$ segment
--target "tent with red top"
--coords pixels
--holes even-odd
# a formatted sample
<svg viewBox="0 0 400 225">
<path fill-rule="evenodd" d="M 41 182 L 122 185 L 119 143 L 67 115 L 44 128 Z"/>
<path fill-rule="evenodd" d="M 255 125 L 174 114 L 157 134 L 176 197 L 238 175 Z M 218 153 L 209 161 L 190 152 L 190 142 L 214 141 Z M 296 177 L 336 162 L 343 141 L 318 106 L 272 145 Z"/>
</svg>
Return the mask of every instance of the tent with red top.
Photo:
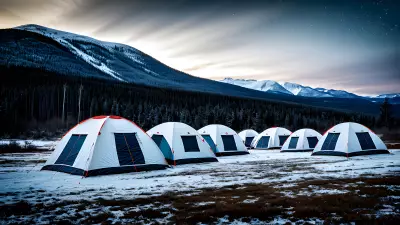
<svg viewBox="0 0 400 225">
<path fill-rule="evenodd" d="M 86 120 L 78 124 L 65 134 L 44 166 L 41 170 L 50 170 L 85 176 L 90 176 L 142 171 L 164 169 L 168 167 L 163 155 L 158 147 L 150 137 L 139 127 L 133 122 L 118 116 L 97 116 Z"/>
</svg>

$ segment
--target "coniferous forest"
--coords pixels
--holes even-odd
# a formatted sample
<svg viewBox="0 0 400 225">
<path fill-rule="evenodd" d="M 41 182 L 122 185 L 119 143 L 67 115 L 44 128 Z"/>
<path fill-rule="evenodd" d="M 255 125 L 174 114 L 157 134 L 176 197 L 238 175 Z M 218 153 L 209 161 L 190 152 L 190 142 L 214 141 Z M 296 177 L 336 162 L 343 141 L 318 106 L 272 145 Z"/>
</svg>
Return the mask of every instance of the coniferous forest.
<svg viewBox="0 0 400 225">
<path fill-rule="evenodd" d="M 266 100 L 237 98 L 205 93 L 190 92 L 149 87 L 94 79 L 60 75 L 40 69 L 17 67 L 1 67 L 0 90 L 0 137 L 26 137 L 35 138 L 60 136 L 64 132 L 78 122 L 96 115 L 118 115 L 133 121 L 146 130 L 163 122 L 172 121 L 178 121 L 188 124 L 197 129 L 209 124 L 224 124 L 237 131 L 250 128 L 260 131 L 273 126 L 282 126 L 293 131 L 305 127 L 312 128 L 322 133 L 332 126 L 340 122 L 351 121 L 358 122 L 374 129 L 385 126 L 396 127 L 400 124 L 398 119 L 390 118 L 388 106 L 384 106 L 384 117 L 377 115 L 366 115 L 355 113 L 342 112 L 324 108 L 318 108 L 305 105 L 277 102 Z"/>
</svg>

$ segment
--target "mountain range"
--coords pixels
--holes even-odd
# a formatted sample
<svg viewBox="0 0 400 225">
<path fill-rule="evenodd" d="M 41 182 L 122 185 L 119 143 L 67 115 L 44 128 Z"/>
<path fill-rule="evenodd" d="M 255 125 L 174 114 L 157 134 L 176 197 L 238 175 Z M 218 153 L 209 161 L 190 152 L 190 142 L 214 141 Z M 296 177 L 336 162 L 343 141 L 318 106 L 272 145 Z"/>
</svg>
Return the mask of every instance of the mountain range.
<svg viewBox="0 0 400 225">
<path fill-rule="evenodd" d="M 62 75 L 69 76 L 89 77 L 118 82 L 133 83 L 141 85 L 154 86 L 162 88 L 169 88 L 193 91 L 215 93 L 223 95 L 227 95 L 261 98 L 265 98 L 265 94 L 235 86 L 228 86 L 222 83 L 193 76 L 171 68 L 148 55 L 132 47 L 123 44 L 100 41 L 89 37 L 57 30 L 37 25 L 25 25 L 10 29 L 1 30 L 0 41 L 0 65 L 9 67 L 12 66 L 18 66 L 28 68 L 39 68 Z"/>
<path fill-rule="evenodd" d="M 400 93 L 390 94 L 384 94 L 376 96 L 360 96 L 343 90 L 339 90 L 320 88 L 313 88 L 311 87 L 289 82 L 278 82 L 270 80 L 239 79 L 227 78 L 220 81 L 221 82 L 231 84 L 259 91 L 277 93 L 289 95 L 301 96 L 305 97 L 326 98 L 363 98 L 368 100 L 381 102 L 386 98 L 390 99 L 394 103 L 400 103 Z"/>
<path fill-rule="evenodd" d="M 152 87 L 167 88 L 189 91 L 201 92 L 245 98 L 261 99 L 279 103 L 301 104 L 352 112 L 361 112 L 375 115 L 379 113 L 379 104 L 375 103 L 381 101 L 385 96 L 395 100 L 400 98 L 398 95 L 386 95 L 372 99 L 364 97 L 351 98 L 356 95 L 343 91 L 316 89 L 291 83 L 279 83 L 272 81 L 237 80 L 227 79 L 221 82 L 195 77 L 167 66 L 154 58 L 128 45 L 101 41 L 89 37 L 57 30 L 37 25 L 25 25 L 16 28 L 0 30 L 0 66 L 8 68 L 14 67 L 37 68 L 56 73 L 61 76 L 68 76 L 89 77 L 116 82 L 131 83 Z"/>
</svg>

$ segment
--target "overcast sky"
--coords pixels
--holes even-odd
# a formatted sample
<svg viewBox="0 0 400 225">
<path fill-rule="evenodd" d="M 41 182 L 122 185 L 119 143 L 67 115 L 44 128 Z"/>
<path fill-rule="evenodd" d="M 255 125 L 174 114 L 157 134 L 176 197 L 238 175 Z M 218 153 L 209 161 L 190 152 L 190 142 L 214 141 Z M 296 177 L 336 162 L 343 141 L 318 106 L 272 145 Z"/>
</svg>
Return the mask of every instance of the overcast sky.
<svg viewBox="0 0 400 225">
<path fill-rule="evenodd" d="M 0 0 L 0 27 L 5 28 L 32 23 L 93 37 L 102 40 L 128 44 L 152 56 L 170 66 L 196 76 L 218 80 L 227 77 L 251 79 L 264 79 L 293 82 L 314 87 L 321 87 L 346 90 L 360 94 L 372 95 L 376 94 L 400 92 L 400 0 L 359 0 L 269 1 L 201 0 L 75 0 Z"/>
</svg>

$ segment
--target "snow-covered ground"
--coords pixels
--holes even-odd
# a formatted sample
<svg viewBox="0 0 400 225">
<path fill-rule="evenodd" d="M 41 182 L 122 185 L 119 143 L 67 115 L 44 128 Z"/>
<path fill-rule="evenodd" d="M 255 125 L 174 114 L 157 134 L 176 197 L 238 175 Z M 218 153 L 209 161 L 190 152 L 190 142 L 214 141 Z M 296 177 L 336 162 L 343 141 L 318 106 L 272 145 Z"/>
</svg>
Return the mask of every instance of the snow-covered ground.
<svg viewBox="0 0 400 225">
<path fill-rule="evenodd" d="M 334 183 L 338 178 L 385 177 L 400 175 L 400 150 L 391 150 L 391 155 L 376 155 L 348 158 L 329 156 L 310 157 L 310 153 L 280 153 L 279 151 L 251 150 L 249 155 L 222 157 L 218 158 L 219 162 L 212 163 L 181 165 L 164 170 L 92 177 L 84 177 L 49 171 L 39 171 L 52 152 L 50 151 L 35 153 L 14 153 L 0 154 L 0 213 L 0 224 L 15 223 L 23 223 L 50 224 L 65 221 L 77 223 L 137 223 L 147 224 L 156 222 L 162 223 L 185 221 L 188 215 L 198 216 L 203 214 L 202 210 L 206 210 L 213 215 L 215 224 L 284 224 L 289 223 L 304 224 L 308 223 L 322 224 L 325 218 L 299 216 L 296 212 L 300 207 L 285 203 L 291 199 L 305 201 L 309 198 L 328 196 L 352 195 L 365 188 L 375 188 L 385 193 L 377 210 L 371 212 L 378 216 L 396 216 L 399 210 L 393 207 L 399 204 L 399 187 L 395 184 L 379 183 L 372 186 L 361 181 L 350 181 L 343 183 Z M 265 196 L 275 196 L 271 201 L 280 201 L 280 195 L 287 199 L 279 203 L 287 206 L 266 207 L 265 211 L 274 213 L 264 219 L 257 210 L 269 201 Z M 44 149 L 51 149 L 57 142 L 31 141 L 31 143 Z M 228 209 L 226 214 L 218 216 L 218 205 Z M 238 218 L 232 217 L 248 207 L 247 215 Z M 213 197 L 214 190 L 219 190 L 226 195 Z M 344 218 L 333 213 L 328 217 L 332 220 Z M 359 196 L 366 199 L 376 199 L 376 197 L 363 194 Z M 25 141 L 16 141 L 23 146 Z M 238 211 L 228 211 L 233 204 L 233 209 Z M 252 211 L 256 217 L 251 216 Z"/>
<path fill-rule="evenodd" d="M 222 157 L 218 158 L 219 162 L 211 163 L 181 165 L 164 170 L 92 177 L 84 178 L 84 177 L 49 171 L 39 171 L 51 152 L 39 153 L 7 154 L 0 155 L 0 178 L 1 182 L 0 193 L 0 203 L 10 203 L 25 200 L 29 202 L 63 200 L 80 200 L 85 199 L 89 200 L 100 197 L 107 199 L 124 198 L 128 196 L 132 198 L 158 195 L 174 191 L 195 193 L 202 188 L 219 187 L 252 183 L 267 183 L 294 182 L 312 179 L 354 178 L 365 175 L 400 175 L 400 151 L 392 150 L 390 155 L 376 155 L 347 158 L 330 156 L 320 157 L 310 156 L 310 153 L 281 153 L 277 151 L 270 151 L 252 150 L 250 155 Z M 316 189 L 314 193 L 326 193 L 326 191 Z M 339 193 L 334 189 L 332 193 Z"/>
</svg>

